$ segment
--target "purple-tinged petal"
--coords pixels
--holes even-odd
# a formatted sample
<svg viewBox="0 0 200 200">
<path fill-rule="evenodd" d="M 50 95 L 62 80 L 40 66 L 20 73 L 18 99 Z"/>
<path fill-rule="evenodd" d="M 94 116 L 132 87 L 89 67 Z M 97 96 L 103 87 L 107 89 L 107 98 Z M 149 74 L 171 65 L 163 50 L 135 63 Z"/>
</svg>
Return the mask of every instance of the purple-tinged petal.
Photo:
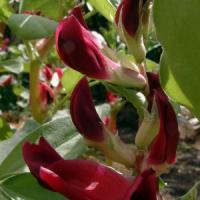
<svg viewBox="0 0 200 200">
<path fill-rule="evenodd" d="M 99 117 L 95 109 L 93 101 L 92 96 L 88 83 L 87 79 L 84 77 L 79 82 L 75 88 L 72 94 L 71 98 L 70 111 L 73 123 L 74 123 L 76 127 L 80 132 L 83 136 L 90 140 L 98 142 L 104 141 L 104 128 L 103 123 Z"/>
</svg>

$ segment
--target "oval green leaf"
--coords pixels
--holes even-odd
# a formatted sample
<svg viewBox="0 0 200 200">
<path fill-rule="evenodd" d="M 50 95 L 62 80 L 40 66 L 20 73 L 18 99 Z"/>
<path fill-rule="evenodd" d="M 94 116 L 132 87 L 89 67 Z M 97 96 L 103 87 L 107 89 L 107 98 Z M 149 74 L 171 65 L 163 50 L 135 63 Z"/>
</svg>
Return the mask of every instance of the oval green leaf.
<svg viewBox="0 0 200 200">
<path fill-rule="evenodd" d="M 200 14 L 199 10 L 200 6 L 200 0 L 195 0 L 191 1 L 185 0 L 180 1 L 178 0 L 155 0 L 154 5 L 154 19 L 158 38 L 162 45 L 164 49 L 164 56 L 162 56 L 161 65 L 161 69 L 160 73 L 161 77 L 161 82 L 163 87 L 170 97 L 177 102 L 186 106 L 198 117 L 200 118 L 200 86 L 199 82 L 200 70 L 200 58 L 199 54 L 200 40 L 200 28 L 199 24 L 200 18 Z"/>
<path fill-rule="evenodd" d="M 55 31 L 57 26 L 57 22 L 54 21 L 44 17 L 32 15 L 22 14 L 13 14 L 8 20 L 8 25 L 11 29 L 13 33 L 14 34 L 19 37 L 26 40 L 31 40 L 43 38 L 54 34 Z"/>
</svg>

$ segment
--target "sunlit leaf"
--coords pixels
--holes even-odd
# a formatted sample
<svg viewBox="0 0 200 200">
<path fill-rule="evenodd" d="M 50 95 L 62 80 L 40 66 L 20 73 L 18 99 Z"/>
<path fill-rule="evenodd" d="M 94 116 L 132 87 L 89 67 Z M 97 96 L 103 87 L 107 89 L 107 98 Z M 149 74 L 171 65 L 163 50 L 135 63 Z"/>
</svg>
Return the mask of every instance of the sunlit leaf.
<svg viewBox="0 0 200 200">
<path fill-rule="evenodd" d="M 7 140 L 0 143 L 0 177 L 4 176 L 9 173 L 18 172 L 24 171 L 25 164 L 22 157 L 22 145 L 25 140 L 32 142 L 36 142 L 40 137 L 42 135 L 47 139 L 50 144 L 56 148 L 58 148 L 58 152 L 61 151 L 60 153 L 66 158 L 74 158 L 81 154 L 84 150 L 84 143 L 80 141 L 82 141 L 82 137 L 77 134 L 76 130 L 73 125 L 70 117 L 64 117 L 47 123 L 42 125 L 40 125 L 34 121 L 28 122 L 24 128 L 20 131 L 15 134 L 12 138 Z M 64 147 L 71 146 L 70 149 L 66 150 Z M 77 150 L 76 144 L 79 146 Z M 62 151 L 65 149 L 66 151 Z"/>
<path fill-rule="evenodd" d="M 78 82 L 83 76 L 82 74 L 77 71 L 74 70 L 70 68 L 67 68 L 64 73 L 63 77 L 62 78 L 62 84 L 65 89 L 67 94 L 70 94 Z"/>
<path fill-rule="evenodd" d="M 0 141 L 10 138 L 13 134 L 13 132 L 10 127 L 2 117 L 0 117 Z"/>
<path fill-rule="evenodd" d="M 13 11 L 12 10 L 12 9 L 9 4 L 9 1 L 7 0 L 1 0 L 0 3 L 0 21 L 6 22 L 7 19 L 11 16 Z"/>
<path fill-rule="evenodd" d="M 44 15 L 50 17 L 54 19 L 58 19 L 59 15 L 59 5 L 60 1 L 58 0 L 26 0 L 22 0 L 21 3 L 20 10 L 21 12 L 28 11 L 38 12 L 39 11 Z"/>
<path fill-rule="evenodd" d="M 6 179 L 0 183 L 0 190 L 5 193 L 7 197 L 13 200 L 40 200 L 44 199 L 53 200 L 63 200 L 67 199 L 65 198 L 59 194 L 46 189 L 40 185 L 34 177 L 29 173 L 22 173 L 24 174 L 20 174 L 12 176 L 11 177 Z"/>
<path fill-rule="evenodd" d="M 161 69 L 160 73 L 161 77 L 161 82 L 163 87 L 166 91 L 169 96 L 175 101 L 188 107 L 196 116 L 200 118 L 200 86 L 199 82 L 200 68 L 200 58 L 199 54 L 200 40 L 199 33 L 200 35 L 200 27 L 198 26 L 200 19 L 200 14 L 199 10 L 200 6 L 200 0 L 195 0 L 191 1 L 185 0 L 180 1 L 178 0 L 155 0 L 154 7 L 154 19 L 158 38 L 164 49 L 164 54 L 161 61 Z"/>
<path fill-rule="evenodd" d="M 8 20 L 8 25 L 11 29 L 13 33 L 14 34 L 23 39 L 30 40 L 42 38 L 52 35 L 55 31 L 56 30 L 57 22 L 54 21 L 44 17 L 32 15 L 24 14 L 13 14 Z"/>
<path fill-rule="evenodd" d="M 111 0 L 88 0 L 89 3 L 99 12 L 108 20 L 111 22 L 113 22 L 116 10 L 115 8 L 110 1 Z"/>
</svg>

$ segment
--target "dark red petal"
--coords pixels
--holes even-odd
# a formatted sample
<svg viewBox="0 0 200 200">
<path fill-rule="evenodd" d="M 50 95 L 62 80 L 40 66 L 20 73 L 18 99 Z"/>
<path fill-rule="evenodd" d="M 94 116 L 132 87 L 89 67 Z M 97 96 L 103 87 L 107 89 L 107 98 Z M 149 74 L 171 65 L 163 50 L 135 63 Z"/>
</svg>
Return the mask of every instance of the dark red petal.
<svg viewBox="0 0 200 200">
<path fill-rule="evenodd" d="M 46 80 L 50 81 L 51 80 L 53 76 L 53 72 L 52 72 L 51 68 L 50 68 L 47 66 L 45 66 L 42 70 L 42 72 L 44 76 L 46 79 Z"/>
<path fill-rule="evenodd" d="M 114 101 L 114 103 L 120 98 L 112 92 L 111 91 L 107 91 L 106 96 L 106 98 L 109 103 L 113 103 Z"/>
<path fill-rule="evenodd" d="M 92 96 L 88 83 L 87 79 L 84 76 L 79 82 L 75 88 L 73 92 L 71 97 L 70 110 L 72 120 L 76 127 L 80 132 L 83 136 L 90 140 L 99 142 L 104 140 L 104 130 L 103 123 L 99 117 L 95 109 L 93 101 Z"/>
<path fill-rule="evenodd" d="M 46 167 L 50 166 L 52 164 L 57 161 L 62 160 L 62 158 L 47 142 L 43 137 L 41 137 L 38 145 L 34 144 L 30 144 L 29 142 L 25 142 L 23 145 L 23 150 L 22 148 L 23 156 L 23 157 L 31 172 L 35 177 L 39 178 L 39 170 L 41 166 Z"/>
<path fill-rule="evenodd" d="M 81 11 L 81 6 L 79 5 L 75 7 L 74 7 L 70 14 L 70 15 L 74 15 L 76 18 L 84 28 L 88 29 L 88 27 L 83 17 L 82 10 Z"/>
<path fill-rule="evenodd" d="M 156 91 L 155 94 L 155 98 L 158 109 L 160 120 L 160 126 L 158 135 L 156 137 L 153 141 L 151 145 L 150 150 L 148 161 L 149 164 L 161 164 L 165 162 L 169 163 L 169 164 L 174 162 L 175 160 L 176 155 L 176 151 L 179 135 L 177 121 L 175 113 L 171 105 L 166 97 L 164 93 Z"/>
<path fill-rule="evenodd" d="M 8 48 L 9 42 L 10 44 L 10 39 L 9 38 L 5 38 L 3 41 L 3 42 L 1 46 L 0 51 L 6 51 Z"/>
<path fill-rule="evenodd" d="M 0 81 L 0 87 L 4 87 L 12 84 L 13 81 L 13 76 L 12 75 L 5 76 L 5 77 L 3 76 L 3 78 L 2 78 L 3 80 Z M 5 79 L 4 78 L 5 78 Z"/>
<path fill-rule="evenodd" d="M 136 33 L 138 29 L 140 21 L 140 17 L 141 17 L 139 5 L 141 0 L 123 0 L 122 13 L 122 22 L 124 27 L 128 33 L 132 36 L 134 36 Z"/>
<path fill-rule="evenodd" d="M 117 26 L 119 22 L 119 18 L 122 10 L 123 4 L 123 0 L 118 7 L 115 15 L 115 22 Z"/>
<path fill-rule="evenodd" d="M 55 71 L 58 75 L 59 79 L 61 79 L 63 75 L 63 72 L 61 68 L 59 67 L 57 67 L 56 66 Z"/>
<path fill-rule="evenodd" d="M 45 106 L 52 103 L 54 101 L 55 97 L 53 89 L 47 84 L 42 82 L 40 84 L 40 97 L 42 106 Z"/>
<path fill-rule="evenodd" d="M 90 77 L 98 79 L 106 79 L 108 76 L 108 72 L 106 60 L 105 58 L 96 45 L 92 38 L 91 33 L 82 26 L 76 18 L 72 15 L 60 22 L 57 28 L 56 33 L 56 45 L 58 53 L 61 58 L 65 64 L 78 71 Z"/>
<path fill-rule="evenodd" d="M 154 171 L 150 169 L 147 169 L 140 175 L 135 178 L 133 183 L 127 195 L 128 196 L 130 200 L 156 200 L 157 198 L 157 190 L 158 192 L 157 184 L 157 180 L 156 175 Z"/>
<path fill-rule="evenodd" d="M 130 186 L 130 181 L 125 178 L 121 175 L 114 171 L 102 165 L 96 163 L 92 161 L 82 160 L 64 160 L 56 162 L 49 169 L 41 168 L 40 172 L 40 176 L 43 181 L 53 190 L 62 194 L 66 197 L 70 199 L 85 200 L 91 199 L 92 200 L 107 200 L 105 199 L 114 200 L 129 200 L 125 196 Z"/>
</svg>

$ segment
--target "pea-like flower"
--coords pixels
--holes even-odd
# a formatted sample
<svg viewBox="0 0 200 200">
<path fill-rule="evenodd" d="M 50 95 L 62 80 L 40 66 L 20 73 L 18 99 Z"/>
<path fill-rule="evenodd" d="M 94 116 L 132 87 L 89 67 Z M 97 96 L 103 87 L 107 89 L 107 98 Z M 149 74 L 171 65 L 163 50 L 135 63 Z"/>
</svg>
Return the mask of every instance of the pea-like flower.
<svg viewBox="0 0 200 200">
<path fill-rule="evenodd" d="M 135 159 L 136 148 L 133 146 L 124 144 L 120 139 L 118 135 L 114 133 L 114 134 L 106 127 L 96 112 L 91 93 L 87 80 L 84 76 L 79 82 L 72 93 L 71 97 L 70 106 L 70 111 L 73 123 L 81 134 L 83 135 L 89 145 L 91 145 L 97 148 L 103 152 L 106 156 L 112 160 L 122 163 L 128 166 L 133 166 Z"/>
<path fill-rule="evenodd" d="M 53 89 L 46 83 L 42 82 L 41 81 L 39 86 L 40 96 L 40 105 L 42 110 L 46 110 L 48 105 L 52 103 L 54 101 L 55 97 Z"/>
<path fill-rule="evenodd" d="M 115 25 L 121 38 L 127 45 L 129 50 L 135 57 L 137 62 L 140 63 L 144 60 L 146 52 L 143 39 L 144 31 L 145 30 L 146 32 L 146 26 L 148 26 L 149 18 L 149 8 L 151 0 L 122 0 L 121 4 L 118 7 L 115 17 Z"/>
<path fill-rule="evenodd" d="M 25 142 L 23 146 L 23 157 L 31 172 L 43 186 L 51 190 L 59 193 L 72 200 L 103 200 L 107 199 L 118 200 L 143 200 L 141 199 L 150 200 L 156 200 L 157 190 L 157 182 L 154 170 L 146 170 L 140 175 L 134 178 L 132 177 L 125 177 L 112 169 L 92 161 L 86 160 L 64 160 L 48 143 L 43 137 L 40 140 L 38 145 Z"/>
<path fill-rule="evenodd" d="M 92 78 L 97 79 L 104 80 L 116 84 L 122 85 L 126 87 L 130 87 L 142 89 L 146 86 L 146 81 L 144 77 L 137 68 L 130 68 L 125 66 L 119 65 L 121 63 L 115 62 L 101 52 L 101 48 L 99 43 L 97 39 L 87 28 L 82 16 L 80 9 L 76 9 L 75 11 L 73 10 L 71 15 L 59 23 L 56 32 L 56 45 L 59 56 L 63 60 L 65 64 L 74 69 Z"/>
</svg>

